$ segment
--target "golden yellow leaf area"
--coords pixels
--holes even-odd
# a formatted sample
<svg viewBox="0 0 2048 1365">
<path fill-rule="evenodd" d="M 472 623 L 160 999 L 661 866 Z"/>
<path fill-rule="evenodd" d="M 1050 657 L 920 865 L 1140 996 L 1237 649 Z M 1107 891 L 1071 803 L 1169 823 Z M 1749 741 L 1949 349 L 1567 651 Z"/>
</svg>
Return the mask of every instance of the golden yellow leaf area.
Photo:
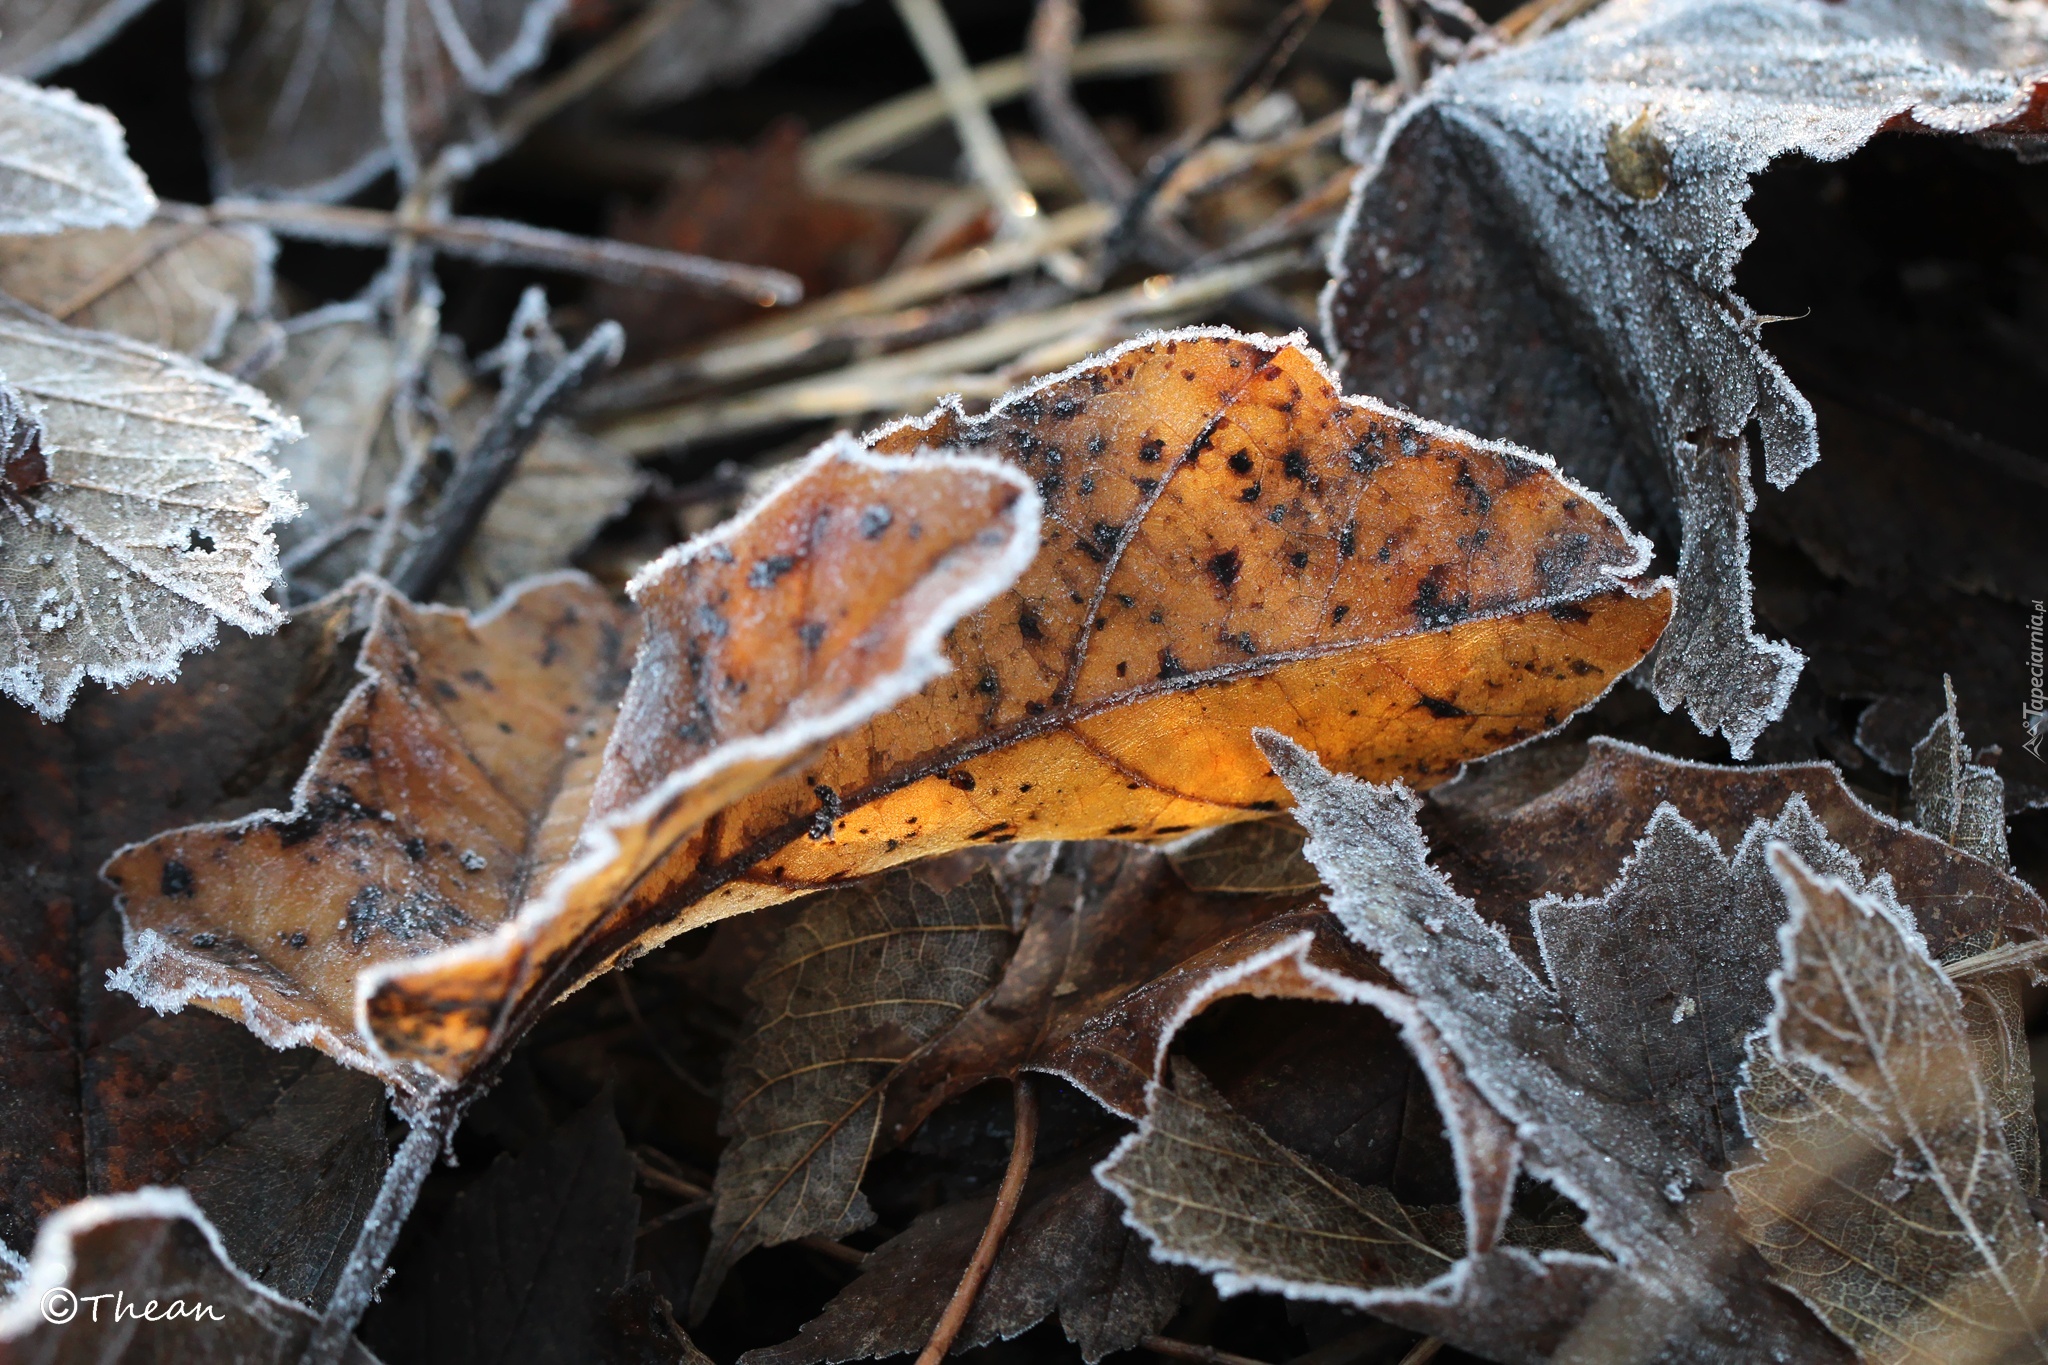
<svg viewBox="0 0 2048 1365">
<path fill-rule="evenodd" d="M 625 685 L 625 613 L 591 583 L 558 581 L 521 592 L 486 622 L 382 597 L 359 664 L 368 677 L 339 714 L 287 813 L 171 832 L 123 853 L 108 867 L 129 916 L 132 988 L 161 1004 L 197 999 L 239 1015 L 272 1041 L 309 1041 L 415 1095 L 462 1077 L 542 1008 L 616 954 L 608 914 L 646 870 L 720 807 L 775 776 L 821 741 L 913 692 L 943 670 L 942 632 L 1013 579 L 1034 549 L 1038 500 L 1020 475 L 987 459 L 876 457 L 845 441 L 824 448 L 746 516 L 656 562 L 634 586 L 648 631 Z M 588 639 L 563 633 L 562 620 L 583 624 Z M 634 923 L 625 941 L 660 927 Z"/>
<path fill-rule="evenodd" d="M 561 993 L 621 956 L 682 930 L 962 845 L 1096 836 L 1157 839 L 1275 809 L 1287 798 L 1249 736 L 1256 725 L 1285 731 L 1352 773 L 1426 786 L 1468 761 L 1560 724 L 1646 655 L 1672 608 L 1664 585 L 1636 583 L 1648 551 L 1595 500 L 1536 458 L 1340 395 L 1318 359 L 1292 342 L 1197 332 L 1150 339 L 1016 394 L 979 419 L 948 408 L 876 434 L 866 485 L 853 453 L 820 452 L 811 474 L 740 523 L 679 549 L 636 583 L 645 635 L 575 860 L 549 882 L 528 878 L 528 904 L 487 935 L 463 925 L 440 941 L 367 960 L 362 1026 L 389 1057 L 462 1078 Z M 979 484 L 925 485 L 941 469 L 978 470 Z M 1010 525 L 1031 541 L 1003 547 L 990 528 Z M 825 457 L 840 482 L 814 479 Z"/>
</svg>

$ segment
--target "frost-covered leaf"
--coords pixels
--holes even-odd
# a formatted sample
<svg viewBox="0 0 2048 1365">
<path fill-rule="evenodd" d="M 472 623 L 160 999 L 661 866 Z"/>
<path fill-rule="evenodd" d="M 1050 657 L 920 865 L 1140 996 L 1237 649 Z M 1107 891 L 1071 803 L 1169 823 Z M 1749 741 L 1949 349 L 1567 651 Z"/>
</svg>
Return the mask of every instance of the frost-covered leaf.
<svg viewBox="0 0 2048 1365">
<path fill-rule="evenodd" d="M 816 1233 L 835 1237 L 867 1227 L 875 1218 L 858 1184 L 880 1137 L 886 1088 L 896 1071 L 995 985 L 1016 943 L 1007 908 L 992 878 L 984 870 L 948 887 L 908 871 L 862 886 L 827 893 L 810 903 L 748 985 L 754 1008 L 728 1062 L 720 1129 L 729 1141 L 720 1154 L 708 1254 L 698 1276 L 698 1308 L 708 1305 L 732 1264 L 753 1247 Z"/>
<path fill-rule="evenodd" d="M 416 1085 L 357 1032 L 357 979 L 366 966 L 473 936 L 509 914 L 527 882 L 542 880 L 569 855 L 629 658 L 631 623 L 605 593 L 586 580 L 565 576 L 529 585 L 485 616 L 411 604 L 386 589 L 365 586 L 368 624 L 354 667 L 362 679 L 328 722 L 325 736 L 284 811 L 259 811 L 228 824 L 195 826 L 118 853 L 106 874 L 123 895 L 129 958 L 115 984 L 161 1011 L 196 1001 L 231 1012 L 272 1045 L 309 1044 L 399 1086 Z"/>
<path fill-rule="evenodd" d="M 1965 746 L 1952 687 L 1945 690 L 1946 708 L 1912 752 L 1910 776 L 1916 823 L 1939 838 L 2003 870 L 2010 865 L 2007 840 L 2004 786 L 1996 771 L 1972 761 L 1974 752 Z"/>
<path fill-rule="evenodd" d="M 1702 1104 L 1671 1103 L 1642 1087 L 1664 1080 L 1645 1059 L 1617 1078 L 1611 1069 L 1630 1039 L 1613 1037 L 1591 1005 L 1614 981 L 1566 977 L 1551 985 L 1538 978 L 1493 926 L 1431 866 L 1410 793 L 1330 774 L 1296 745 L 1266 733 L 1264 749 L 1294 793 L 1300 817 L 1311 835 L 1305 851 L 1332 890 L 1331 910 L 1408 991 L 1486 1101 L 1513 1123 L 1529 1168 L 1572 1198 L 1586 1212 L 1586 1231 L 1625 1268 L 1603 1305 L 1612 1339 L 1654 1356 L 1661 1346 L 1683 1358 L 1709 1359 L 1729 1352 L 1826 1354 L 1825 1333 L 1767 1290 L 1760 1263 L 1738 1242 L 1699 1133 L 1713 1131 Z M 1726 950 L 1699 942 L 1724 928 L 1697 901 L 1682 907 L 1698 916 L 1657 947 L 1677 959 L 1713 960 Z M 1666 1025 L 1700 1040 L 1711 1026 L 1717 1050 L 1740 1022 L 1730 1000 L 1702 1017 L 1698 1012 Z M 1642 1026 L 1644 1009 L 1625 1005 L 1604 1012 L 1623 1027 Z M 1664 973 L 1683 973 L 1688 963 L 1652 963 Z"/>
<path fill-rule="evenodd" d="M 1438 73 L 1420 99 L 1389 123 L 1366 167 L 1334 259 L 1326 318 L 1347 382 L 1406 402 L 1429 416 L 1557 452 L 1575 473 L 1678 544 L 1681 607 L 1652 674 L 1665 706 L 1684 705 L 1703 729 L 1724 734 L 1739 757 L 1785 706 L 1802 664 L 1797 651 L 1758 636 L 1751 617 L 1745 518 L 1753 502 L 1744 429 L 1756 422 L 1766 476 L 1783 487 L 1818 458 L 1812 410 L 1757 339 L 1761 321 L 1733 291 L 1733 267 L 1753 233 L 1742 209 L 1752 176 L 1781 155 L 1841 159 L 1886 127 L 2031 137 L 2030 72 L 2048 52 L 2048 31 L 2035 8 L 1968 0 L 1810 4 L 1802 0 L 1630 0 L 1605 5 L 1535 41 Z"/>
<path fill-rule="evenodd" d="M 84 103 L 64 89 L 42 89 L 12 77 L 0 76 L 0 235 L 53 233 L 73 228 L 140 227 L 158 205 L 141 170 L 129 159 L 122 127 L 104 110 Z"/>
<path fill-rule="evenodd" d="M 738 82 L 809 36 L 848 0 L 748 0 L 744 3 L 692 4 L 620 77 L 610 95 L 635 106 L 679 101 L 715 85 Z"/>
<path fill-rule="evenodd" d="M 69 1202 L 147 1185 L 180 1184 L 206 1209 L 238 1265 L 280 1293 L 318 1303 L 333 1282 L 386 1164 L 383 1086 L 303 1049 L 273 1051 L 232 1021 L 197 1011 L 161 1018 L 103 984 L 123 956 L 119 918 L 97 871 L 112 851 L 157 829 L 166 809 L 226 819 L 283 799 L 350 682 L 357 604 L 352 595 L 308 606 L 273 637 L 235 637 L 187 662 L 181 682 L 86 694 L 60 727 L 10 705 L 0 714 L 0 936 L 0 1243 L 27 1253 L 39 1221 Z"/>
<path fill-rule="evenodd" d="M 627 951 L 674 933 L 673 913 L 620 911 L 623 894 L 732 800 L 916 688 L 944 667 L 935 645 L 950 622 L 1007 583 L 1033 540 L 1033 508 L 1021 480 L 985 460 L 888 460 L 832 443 L 747 515 L 660 561 L 639 583 L 647 636 L 619 729 L 644 727 L 672 706 L 697 725 L 695 760 L 620 798 L 615 778 L 599 776 L 630 640 L 615 608 L 586 581 L 546 579 L 483 619 L 386 600 L 361 662 L 366 674 L 302 778 L 293 809 L 168 833 L 115 859 L 136 950 L 126 981 L 153 1001 L 234 996 L 244 1018 L 273 1038 L 303 1038 L 415 1095 L 462 1078 L 560 994 Z M 834 604 L 817 629 L 798 630 L 824 600 Z M 826 585 L 861 583 L 863 593 L 832 598 Z M 881 533 L 862 514 L 887 508 Z"/>
<path fill-rule="evenodd" d="M 483 96 L 497 94 L 540 60 L 565 0 L 354 0 L 205 0 L 193 13 L 193 72 L 202 82 L 200 105 L 212 153 L 216 185 L 221 192 L 339 199 L 393 166 L 410 175 L 442 148 L 476 134 Z"/>
<path fill-rule="evenodd" d="M 11 1365 L 69 1365 L 118 1360 L 129 1365 L 179 1365 L 183 1362 L 232 1360 L 241 1365 L 293 1365 L 304 1349 L 319 1316 L 248 1277 L 229 1257 L 218 1234 L 185 1190 L 150 1187 L 123 1194 L 97 1196 L 66 1207 L 45 1221 L 19 1292 L 0 1306 L 0 1359 Z M 348 1365 L 376 1365 L 375 1358 L 351 1338 L 340 1358 Z M 138 1321 L 138 1312 L 153 1301 L 158 1306 L 154 1320 Z M 124 1305 L 129 1314 L 117 1322 L 116 1311 Z"/>
<path fill-rule="evenodd" d="M 957 1342 L 960 1350 L 1012 1338 L 1048 1316 L 1058 1315 L 1063 1331 L 1089 1365 L 1160 1330 L 1179 1308 L 1188 1272 L 1154 1260 L 1144 1239 L 1121 1224 L 1119 1202 L 1090 1177 L 1091 1157 L 1032 1172 L 1017 1213 Z M 894 1356 L 918 1350 L 928 1341 L 989 1218 L 994 1196 L 951 1203 L 925 1214 L 862 1261 L 860 1278 L 839 1293 L 798 1336 L 783 1344 L 746 1353 L 745 1365 L 810 1365 Z"/>
<path fill-rule="evenodd" d="M 92 52 L 150 4 L 152 0 L 6 0 L 0 7 L 0 71 L 33 80 L 70 64 Z"/>
<path fill-rule="evenodd" d="M 0 238 L 0 290 L 62 322 L 123 335 L 146 344 L 210 361 L 221 351 L 230 329 L 239 319 L 262 315 L 269 308 L 276 243 L 264 229 L 246 225 L 218 225 L 162 213 L 143 227 L 72 231 L 55 236 Z"/>
<path fill-rule="evenodd" d="M 1783 967 L 1770 978 L 1775 1004 L 1767 1029 L 1753 1040 L 1741 1109 L 1758 1143 L 1758 1158 L 1730 1174 L 1747 1235 L 1769 1262 L 1774 1274 L 1871 1362 L 2048 1360 L 2048 1238 L 2037 1223 L 1975 1061 L 1959 996 L 1893 906 L 1808 866 L 1789 850 L 1773 849 L 1771 861 L 1794 910 L 1782 934 Z"/>
<path fill-rule="evenodd" d="M 0 491 L 0 691 L 51 719 L 61 716 L 86 677 L 114 686 L 173 675 L 184 652 L 213 642 L 219 620 L 258 634 L 276 629 L 284 614 L 266 595 L 279 573 L 272 524 L 294 514 L 297 506 L 267 454 L 296 431 L 259 393 L 193 362 L 115 337 L 63 327 L 16 311 L 0 314 L 0 374 L 41 422 L 48 481 L 26 490 Z"/>
</svg>

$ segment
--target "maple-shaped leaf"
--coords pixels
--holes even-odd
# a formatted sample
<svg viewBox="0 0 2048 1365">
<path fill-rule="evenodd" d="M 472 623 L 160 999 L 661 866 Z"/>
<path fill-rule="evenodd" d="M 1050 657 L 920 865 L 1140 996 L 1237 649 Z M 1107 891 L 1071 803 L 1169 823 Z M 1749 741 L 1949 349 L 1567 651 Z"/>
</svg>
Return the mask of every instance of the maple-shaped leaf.
<svg viewBox="0 0 2048 1365">
<path fill-rule="evenodd" d="M 0 1361 L 8 1365 L 55 1365 L 59 1362 L 117 1360 L 135 1365 L 231 1360 L 248 1365 L 294 1365 L 319 1322 L 316 1314 L 251 1279 L 236 1267 L 206 1216 L 182 1189 L 150 1187 L 127 1193 L 97 1196 L 65 1207 L 45 1222 L 14 1298 L 0 1303 Z M 339 1359 L 350 1365 L 376 1365 L 375 1358 L 351 1338 Z"/>
<path fill-rule="evenodd" d="M 1611 907 L 1551 908 L 1560 949 L 1576 934 L 1628 932 L 1639 940 L 1634 968 L 1615 972 L 1565 948 L 1556 980 L 1544 981 L 1430 862 L 1411 793 L 1330 774 L 1290 741 L 1267 734 L 1265 749 L 1293 790 L 1310 837 L 1305 850 L 1332 889 L 1331 910 L 1409 992 L 1481 1095 L 1513 1124 L 1529 1169 L 1571 1197 L 1586 1213 L 1585 1231 L 1624 1267 L 1607 1294 L 1607 1339 L 1652 1353 L 1672 1342 L 1686 1359 L 1726 1352 L 1827 1354 L 1825 1336 L 1813 1321 L 1775 1295 L 1730 1225 L 1714 1156 L 1727 1142 L 1716 1085 L 1733 1086 L 1713 1063 L 1759 1021 L 1724 991 L 1706 1010 L 1684 1010 L 1682 992 L 1702 981 L 1734 976 L 1743 955 L 1718 936 L 1767 936 L 1774 923 L 1760 906 L 1728 918 L 1708 885 L 1687 884 L 1699 868 L 1667 851 L 1690 852 L 1683 828 L 1640 848 L 1633 887 L 1664 884 L 1666 904 L 1631 902 L 1645 920 L 1617 931 Z M 1772 837 L 1796 839 L 1833 865 L 1854 868 L 1852 857 L 1831 845 L 1801 804 L 1751 832 L 1730 868 L 1738 896 L 1756 883 L 1741 873 Z"/>
<path fill-rule="evenodd" d="M 1745 428 L 1757 424 L 1765 474 L 1782 488 L 1819 458 L 1812 409 L 1758 340 L 1761 320 L 1734 291 L 1733 268 L 1754 234 L 1742 210 L 1754 175 L 1779 156 L 1840 160 L 1887 127 L 2027 139 L 2040 129 L 2032 72 L 2048 52 L 2048 37 L 2033 10 L 1971 0 L 1902 6 L 1875 0 L 1816 6 L 1801 0 L 1639 0 L 1602 6 L 1538 39 L 1438 73 L 1419 98 L 1388 122 L 1362 173 L 1333 261 L 1325 318 L 1347 382 L 1409 403 L 1428 416 L 1557 452 L 1573 472 L 1676 541 L 1681 604 L 1651 674 L 1665 707 L 1685 706 L 1702 730 L 1724 734 L 1738 758 L 1785 708 L 1803 661 L 1797 649 L 1760 637 L 1752 620 L 1746 522 L 1753 503 Z"/>
<path fill-rule="evenodd" d="M 483 96 L 498 94 L 541 59 L 565 0 L 405 0 L 401 3 L 338 5 L 319 0 L 207 0 L 193 15 L 192 66 L 201 83 L 200 108 L 220 192 L 339 199 L 394 166 L 408 178 L 443 148 L 477 134 Z"/>
<path fill-rule="evenodd" d="M 623 736 L 611 734 L 631 645 L 628 622 L 585 580 L 542 580 L 482 619 L 384 596 L 358 665 L 366 677 L 335 717 L 290 809 L 166 834 L 112 861 L 134 939 L 128 985 L 161 1005 L 222 997 L 267 1038 L 305 1040 L 414 1094 L 460 1077 L 535 1012 L 633 943 L 670 926 L 637 922 L 608 939 L 620 895 L 730 800 L 923 683 L 945 666 L 935 646 L 950 622 L 1006 583 L 1032 542 L 1035 509 L 1021 480 L 987 461 L 883 458 L 830 444 L 744 517 L 668 556 L 637 581 L 646 634 L 620 729 L 660 727 L 671 743 L 694 743 L 696 761 L 654 773 L 639 791 L 617 773 Z"/>
<path fill-rule="evenodd" d="M 53 233 L 72 228 L 139 227 L 158 205 L 141 170 L 128 157 L 123 129 L 105 110 L 84 103 L 65 90 L 40 88 L 12 77 L 0 76 L 0 207 L 0 235 Z"/>
<path fill-rule="evenodd" d="M 0 1242 L 26 1254 L 41 1220 L 78 1199 L 151 1185 L 183 1185 L 207 1212 L 238 1265 L 281 1294 L 318 1303 L 334 1280 L 387 1163 L 383 1086 L 305 1049 L 277 1052 L 231 1021 L 198 1011 L 161 1018 L 103 984 L 124 957 L 120 921 L 97 870 L 113 850 L 158 828 L 167 809 L 224 819 L 282 801 L 352 680 L 357 600 L 353 594 L 306 607 L 274 637 L 237 637 L 189 661 L 182 682 L 87 694 L 59 727 L 9 705 L 0 715 L 0 916 Z"/>
<path fill-rule="evenodd" d="M 152 346 L 210 361 L 224 348 L 230 328 L 241 318 L 261 315 L 269 308 L 276 243 L 267 231 L 249 224 L 214 224 L 180 213 L 164 212 L 142 226 L 69 231 L 55 236 L 0 238 L 0 290 L 64 323 L 120 334 Z"/>
<path fill-rule="evenodd" d="M 116 337 L 64 327 L 17 310 L 0 314 L 0 378 L 39 426 L 40 466 L 25 478 L 12 463 L 0 486 L 0 690 L 50 720 L 60 717 L 87 676 L 111 686 L 174 675 L 184 652 L 213 642 L 220 620 L 257 634 L 276 629 L 284 614 L 266 595 L 279 572 L 272 526 L 298 509 L 267 454 L 297 430 L 258 393 L 194 362 Z"/>
<path fill-rule="evenodd" d="M 1741 1111 L 1757 1141 L 1756 1157 L 1729 1175 L 1746 1234 L 1770 1264 L 1775 1279 L 1800 1297 L 1869 1362 L 2048 1360 L 2048 1243 L 2002 1137 L 2000 1116 L 1978 1070 L 1961 1000 L 1920 937 L 1881 890 L 1873 894 L 1811 868 L 1789 848 L 1773 847 L 1770 864 L 1793 907 L 1782 933 L 1783 964 L 1769 979 L 1774 1002 L 1767 1028 L 1751 1041 Z"/>
</svg>

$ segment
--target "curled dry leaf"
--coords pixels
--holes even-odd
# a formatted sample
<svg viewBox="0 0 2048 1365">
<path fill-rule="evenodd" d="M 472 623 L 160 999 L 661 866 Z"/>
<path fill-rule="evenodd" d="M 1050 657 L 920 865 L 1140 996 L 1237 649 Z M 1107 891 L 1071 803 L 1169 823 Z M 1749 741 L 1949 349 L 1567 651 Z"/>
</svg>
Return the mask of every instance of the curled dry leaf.
<svg viewBox="0 0 2048 1365">
<path fill-rule="evenodd" d="M 1652 684 L 1666 707 L 1685 706 L 1702 729 L 1724 733 L 1738 757 L 1784 710 L 1803 661 L 1797 650 L 1758 636 L 1751 616 L 1746 518 L 1753 504 L 1744 429 L 1757 423 L 1767 477 L 1782 488 L 1818 459 L 1813 410 L 1759 343 L 1760 320 L 1734 292 L 1733 267 L 1754 233 L 1743 212 L 1752 176 L 1783 155 L 1839 160 L 1889 126 L 2011 139 L 2038 129 L 2032 80 L 2048 42 L 2034 11 L 1966 0 L 1902 6 L 1875 0 L 1816 7 L 1799 0 L 1649 0 L 1603 7 L 1529 43 L 1444 71 L 1386 127 L 1361 176 L 1333 261 L 1325 318 L 1347 382 L 1460 426 L 1558 452 L 1573 472 L 1679 542 L 1680 611 L 1655 663 Z"/>
<path fill-rule="evenodd" d="M 993 446 L 1037 481 L 979 457 L 859 454 L 829 446 L 754 514 L 674 553 L 634 585 L 650 624 L 596 790 L 586 851 L 507 928 L 448 956 L 382 966 L 365 986 L 365 1024 L 384 1048 L 452 1078 L 471 1068 L 514 1016 L 631 950 L 687 928 L 915 858 L 1017 838 L 1156 837 L 1253 816 L 1286 796 L 1248 737 L 1252 723 L 1278 719 L 1368 774 L 1436 781 L 1473 757 L 1558 725 L 1644 655 L 1671 609 L 1666 588 L 1636 585 L 1645 547 L 1536 456 L 1478 442 L 1339 395 L 1313 356 L 1294 343 L 1192 331 L 1138 342 L 1024 391 L 972 422 L 951 409 L 885 430 L 873 443 L 886 451 Z M 193 924 L 144 871 L 126 884 L 142 919 Z M 260 872 L 255 844 L 210 855 Z M 329 924 L 360 886 L 333 888 Z"/>
<path fill-rule="evenodd" d="M 226 996 L 268 1036 L 303 1038 L 413 1094 L 465 1076 L 551 1001 L 634 946 L 674 933 L 675 921 L 623 895 L 729 801 L 943 670 L 936 644 L 950 623 L 1005 584 L 1031 549 L 1036 509 L 1022 480 L 985 460 L 894 460 L 830 444 L 744 517 L 668 555 L 635 583 L 648 632 L 609 752 L 604 743 L 625 663 L 624 625 L 592 585 L 563 581 L 529 590 L 483 621 L 387 599 L 360 664 L 366 674 L 301 781 L 293 810 L 166 834 L 112 862 L 136 940 L 130 988 L 166 1002 Z M 671 768 L 636 771 L 619 756 L 629 733 L 655 731 L 690 751 Z"/>
<path fill-rule="evenodd" d="M 42 89 L 12 77 L 0 76 L 0 207 L 0 235 L 45 234 L 75 228 L 140 227 L 158 205 L 142 172 L 128 157 L 123 129 L 105 110 L 84 103 L 64 89 Z"/>
<path fill-rule="evenodd" d="M 1161 1330 L 1180 1307 L 1187 1271 L 1154 1260 L 1142 1238 L 1122 1225 L 1117 1200 L 1090 1178 L 1091 1157 L 1032 1172 L 1018 1210 L 955 1346 L 962 1350 L 1015 1336 L 1055 1313 L 1066 1336 L 1090 1365 Z M 990 1217 L 994 1196 L 951 1203 L 922 1216 L 862 1262 L 860 1278 L 843 1290 L 791 1341 L 742 1356 L 747 1365 L 798 1365 L 880 1358 L 916 1351 L 927 1342 Z"/>
<path fill-rule="evenodd" d="M 1869 1362 L 2048 1360 L 2048 1241 L 2029 1206 L 2028 1191 L 2004 1144 L 2000 1119 L 1976 1066 L 1960 999 L 1915 932 L 1885 899 L 1813 870 L 1789 849 L 1773 848 L 1771 864 L 1794 909 L 1782 937 L 1783 966 L 1770 977 L 1774 1004 L 1767 1029 L 1752 1041 L 1741 1110 L 1757 1140 L 1757 1158 L 1731 1173 L 1730 1184 L 1748 1236 L 1770 1263 L 1774 1277 L 1801 1298 Z"/>
<path fill-rule="evenodd" d="M 304 608 L 275 637 L 233 639 L 189 662 L 181 683 L 88 694 L 59 727 L 10 705 L 0 715 L 0 919 L 0 1242 L 28 1252 L 38 1221 L 77 1199 L 152 1185 L 183 1185 L 208 1212 L 237 1264 L 281 1294 L 318 1302 L 332 1283 L 386 1165 L 383 1086 L 304 1049 L 277 1052 L 229 1020 L 197 1011 L 161 1018 L 101 984 L 123 957 L 119 918 L 97 871 L 110 852 L 157 829 L 167 808 L 223 819 L 282 802 L 352 680 L 358 601 L 350 594 Z"/>
<path fill-rule="evenodd" d="M 97 1196 L 63 1208 L 44 1222 L 18 1294 L 0 1306 L 0 1360 L 10 1365 L 68 1365 L 117 1359 L 135 1365 L 161 1365 L 204 1360 L 231 1360 L 252 1365 L 290 1365 L 298 1360 L 318 1320 L 316 1314 L 266 1288 L 237 1269 L 211 1224 L 183 1190 L 151 1187 L 123 1194 Z M 373 1357 L 352 1339 L 341 1359 L 348 1365 L 376 1365 Z M 153 1303 L 158 1311 L 145 1325 L 135 1315 Z M 128 1309 L 127 1321 L 115 1321 L 117 1305 Z"/>
<path fill-rule="evenodd" d="M 212 643 L 221 620 L 258 634 L 276 629 L 284 615 L 265 595 L 279 573 L 272 525 L 295 514 L 298 506 L 265 455 L 297 432 L 260 394 L 196 363 L 112 336 L 68 328 L 17 311 L 0 313 L 0 374 L 42 424 L 47 480 L 30 489 L 0 490 L 0 690 L 50 720 L 60 717 L 87 676 L 112 686 L 173 676 L 185 651 Z"/>
<path fill-rule="evenodd" d="M 201 85 L 200 108 L 212 155 L 215 182 L 220 192 L 340 199 L 394 166 L 408 179 L 443 148 L 476 134 L 483 96 L 499 93 L 540 60 L 564 0 L 401 0 L 392 4 L 337 5 L 320 0 L 207 0 L 193 15 L 192 66 Z"/>
<path fill-rule="evenodd" d="M 207 360 L 219 354 L 235 321 L 264 314 L 269 307 L 276 242 L 265 230 L 249 225 L 219 225 L 162 214 L 141 227 L 73 231 L 54 236 L 0 238 L 0 290 L 64 323 L 120 334 L 145 344 Z"/>
</svg>

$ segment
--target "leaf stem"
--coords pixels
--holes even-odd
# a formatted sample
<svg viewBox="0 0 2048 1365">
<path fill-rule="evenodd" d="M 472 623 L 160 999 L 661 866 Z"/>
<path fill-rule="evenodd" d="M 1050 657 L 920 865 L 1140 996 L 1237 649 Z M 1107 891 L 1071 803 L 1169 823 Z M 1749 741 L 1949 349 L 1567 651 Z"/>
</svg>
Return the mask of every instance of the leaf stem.
<svg viewBox="0 0 2048 1365">
<path fill-rule="evenodd" d="M 453 1090 L 433 1098 L 417 1115 L 389 1167 L 373 1204 L 365 1218 L 323 1314 L 299 1360 L 299 1365 L 338 1365 L 354 1331 L 374 1296 L 385 1266 L 435 1160 L 452 1134 L 466 1102 Z"/>
<path fill-rule="evenodd" d="M 1031 1077 L 1020 1072 L 1013 1084 L 1014 1126 L 1011 1156 L 994 1206 L 972 1258 L 916 1365 L 939 1365 L 962 1330 L 1000 1250 L 1005 1235 L 1021 1201 L 1021 1195 L 1032 1164 L 1037 1137 L 1038 1105 Z"/>
</svg>

